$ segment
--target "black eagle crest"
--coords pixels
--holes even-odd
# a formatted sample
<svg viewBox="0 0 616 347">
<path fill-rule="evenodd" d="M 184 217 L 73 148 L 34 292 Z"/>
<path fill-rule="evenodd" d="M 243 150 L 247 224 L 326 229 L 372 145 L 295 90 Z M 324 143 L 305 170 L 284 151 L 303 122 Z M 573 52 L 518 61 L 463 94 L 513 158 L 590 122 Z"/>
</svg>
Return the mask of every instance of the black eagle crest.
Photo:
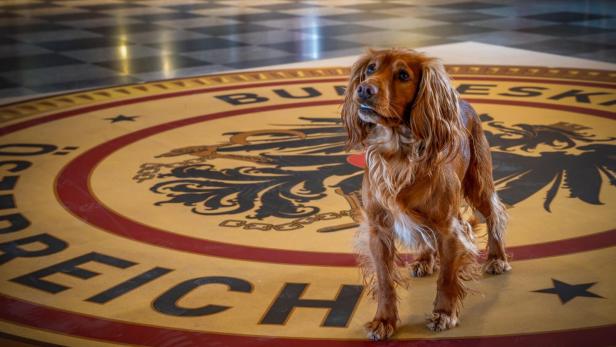
<svg viewBox="0 0 616 347">
<path fill-rule="evenodd" d="M 293 218 L 306 217 L 321 212 L 314 202 L 325 197 L 328 189 L 339 189 L 347 195 L 360 190 L 363 168 L 352 164 L 344 148 L 345 133 L 339 118 L 301 117 L 302 124 L 280 125 L 276 128 L 249 132 L 233 132 L 224 134 L 230 138 L 226 144 L 189 147 L 171 151 L 160 156 L 166 157 L 190 154 L 201 158 L 201 161 L 188 161 L 156 175 L 158 182 L 150 190 L 169 198 L 156 204 L 182 204 L 191 208 L 192 212 L 205 215 L 227 215 L 247 213 L 246 217 L 260 220 L 268 217 Z M 570 196 L 590 204 L 601 204 L 599 197 L 604 176 L 612 186 L 616 185 L 616 145 L 611 143 L 615 138 L 596 138 L 588 127 L 564 122 L 548 125 L 515 124 L 509 127 L 486 114 L 480 116 L 491 147 L 494 164 L 493 175 L 499 189 L 499 195 L 506 204 L 515 205 L 549 185 L 543 206 L 548 212 L 561 186 L 570 192 Z M 210 161 L 217 158 L 231 159 L 244 164 L 231 168 L 218 168 Z"/>
</svg>

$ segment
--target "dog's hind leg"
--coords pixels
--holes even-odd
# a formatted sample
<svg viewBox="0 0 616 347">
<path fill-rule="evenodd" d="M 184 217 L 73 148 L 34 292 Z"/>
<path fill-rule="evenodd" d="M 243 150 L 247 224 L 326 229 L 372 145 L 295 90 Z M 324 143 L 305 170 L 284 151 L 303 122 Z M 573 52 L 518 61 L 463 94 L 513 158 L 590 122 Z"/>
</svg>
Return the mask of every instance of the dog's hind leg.
<svg viewBox="0 0 616 347">
<path fill-rule="evenodd" d="M 492 274 L 500 274 L 511 270 L 505 248 L 505 235 L 508 216 L 504 206 L 493 189 L 476 190 L 468 189 L 473 193 L 467 194 L 467 199 L 470 204 L 483 215 L 486 221 L 488 237 L 487 252 L 487 260 L 484 266 L 485 272 Z M 481 190 L 481 194 L 476 193 Z"/>
<path fill-rule="evenodd" d="M 505 248 L 505 237 L 508 215 L 504 206 L 499 199 L 494 187 L 491 176 L 491 170 L 485 172 L 478 178 L 474 172 L 470 171 L 465 178 L 464 184 L 466 199 L 471 206 L 482 214 L 486 221 L 488 238 L 487 251 L 487 260 L 484 266 L 485 272 L 492 274 L 500 274 L 511 270 Z"/>
<path fill-rule="evenodd" d="M 512 270 L 508 261 L 508 257 L 505 250 L 505 244 L 504 239 L 507 221 L 507 213 L 503 205 L 494 191 L 488 200 L 487 196 L 477 208 L 485 217 L 487 224 L 488 233 L 487 260 L 484 266 L 485 272 L 492 274 L 499 274 Z"/>
<path fill-rule="evenodd" d="M 486 139 L 482 132 L 480 124 L 478 122 L 472 129 L 473 134 L 471 144 L 472 148 L 471 153 L 471 158 L 467 172 L 463 182 L 464 194 L 467 201 L 471 206 L 482 214 L 486 220 L 488 232 L 488 259 L 484 266 L 485 272 L 492 274 L 500 274 L 511 270 L 505 250 L 505 234 L 508 217 L 506 210 L 497 195 L 492 175 L 492 164 L 490 152 L 490 148 Z"/>
</svg>

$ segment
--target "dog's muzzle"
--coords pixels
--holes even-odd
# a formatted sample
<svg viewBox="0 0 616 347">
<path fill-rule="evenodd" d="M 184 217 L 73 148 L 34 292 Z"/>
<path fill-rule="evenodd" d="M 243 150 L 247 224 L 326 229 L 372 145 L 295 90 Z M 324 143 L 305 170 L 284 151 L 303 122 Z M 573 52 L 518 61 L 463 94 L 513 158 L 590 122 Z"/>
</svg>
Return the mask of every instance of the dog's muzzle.
<svg viewBox="0 0 616 347">
<path fill-rule="evenodd" d="M 376 124 L 381 117 L 374 109 L 369 106 L 360 103 L 359 107 L 358 114 L 361 120 L 367 123 L 372 123 Z"/>
</svg>

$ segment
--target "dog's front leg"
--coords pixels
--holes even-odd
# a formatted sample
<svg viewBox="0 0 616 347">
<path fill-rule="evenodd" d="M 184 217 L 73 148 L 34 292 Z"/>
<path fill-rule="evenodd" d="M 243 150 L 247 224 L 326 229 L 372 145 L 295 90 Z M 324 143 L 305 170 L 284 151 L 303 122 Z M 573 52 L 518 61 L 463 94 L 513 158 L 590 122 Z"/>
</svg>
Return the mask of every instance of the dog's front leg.
<svg viewBox="0 0 616 347">
<path fill-rule="evenodd" d="M 369 250 L 374 272 L 376 276 L 375 280 L 374 295 L 377 300 L 377 310 L 374 319 L 365 325 L 369 338 L 373 340 L 384 340 L 390 337 L 394 332 L 396 328 L 398 319 L 397 300 L 395 289 L 395 282 L 396 270 L 394 261 L 396 252 L 394 240 L 391 231 L 380 227 L 372 226 L 369 229 Z"/>
<path fill-rule="evenodd" d="M 472 240 L 468 238 L 461 222 L 456 218 L 438 228 L 439 233 L 438 240 L 438 250 L 440 261 L 440 270 L 437 285 L 437 292 L 432 316 L 428 320 L 427 327 L 433 331 L 440 331 L 452 328 L 458 325 L 458 321 L 463 298 L 467 295 L 468 289 L 463 282 L 478 277 L 478 265 L 476 259 L 476 249 Z"/>
</svg>

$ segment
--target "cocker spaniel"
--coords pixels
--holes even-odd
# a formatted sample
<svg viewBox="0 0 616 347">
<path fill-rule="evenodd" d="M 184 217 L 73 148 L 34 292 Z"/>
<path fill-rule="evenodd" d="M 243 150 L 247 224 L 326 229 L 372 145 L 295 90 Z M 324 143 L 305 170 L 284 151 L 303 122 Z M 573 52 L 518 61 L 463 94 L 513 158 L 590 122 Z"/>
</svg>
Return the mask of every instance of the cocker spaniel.
<svg viewBox="0 0 616 347">
<path fill-rule="evenodd" d="M 483 267 L 487 273 L 498 274 L 511 270 L 503 241 L 508 216 L 494 189 L 490 150 L 479 119 L 472 107 L 460 98 L 441 63 L 436 59 L 411 50 L 392 50 L 368 51 L 353 66 L 342 109 L 342 120 L 348 135 L 347 148 L 365 151 L 366 166 L 362 186 L 362 219 L 356 239 L 356 249 L 364 278 L 377 302 L 377 310 L 373 320 L 365 325 L 369 338 L 382 341 L 393 334 L 398 323 L 396 285 L 403 283 L 399 270 L 396 242 L 420 252 L 410 267 L 411 275 L 419 277 L 438 272 L 437 291 L 432 315 L 428 318 L 427 327 L 435 332 L 455 327 L 458 323 L 462 301 L 469 290 L 463 282 L 478 275 L 477 251 L 471 223 L 463 218 L 462 206 L 464 201 L 475 211 L 479 211 L 486 219 L 488 232 L 487 260 Z"/>
</svg>

